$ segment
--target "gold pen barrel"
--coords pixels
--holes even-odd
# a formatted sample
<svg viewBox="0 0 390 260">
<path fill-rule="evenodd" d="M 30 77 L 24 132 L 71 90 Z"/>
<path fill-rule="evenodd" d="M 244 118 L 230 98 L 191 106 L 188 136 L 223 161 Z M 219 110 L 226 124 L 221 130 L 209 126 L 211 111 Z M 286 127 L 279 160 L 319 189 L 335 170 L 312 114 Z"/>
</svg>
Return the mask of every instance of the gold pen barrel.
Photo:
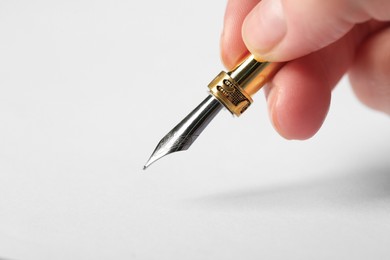
<svg viewBox="0 0 390 260">
<path fill-rule="evenodd" d="M 262 88 L 275 74 L 279 70 L 283 63 L 260 62 L 255 59 L 253 55 L 251 55 L 246 59 L 234 69 L 227 73 L 237 84 L 251 96 L 252 96 Z"/>
<path fill-rule="evenodd" d="M 227 73 L 223 71 L 209 84 L 210 93 L 218 100 L 234 115 L 239 116 L 248 108 L 253 101 L 251 97 L 264 86 L 266 82 L 270 80 L 280 68 L 284 64 L 280 63 L 260 62 L 255 59 L 253 55 L 251 55 L 247 58 L 235 68 Z"/>
</svg>

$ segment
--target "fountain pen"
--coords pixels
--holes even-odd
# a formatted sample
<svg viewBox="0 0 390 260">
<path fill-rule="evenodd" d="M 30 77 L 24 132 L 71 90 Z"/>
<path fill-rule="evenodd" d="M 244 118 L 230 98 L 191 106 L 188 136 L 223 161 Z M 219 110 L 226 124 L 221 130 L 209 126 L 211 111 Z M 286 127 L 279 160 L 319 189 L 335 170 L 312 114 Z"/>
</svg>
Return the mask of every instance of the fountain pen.
<svg viewBox="0 0 390 260">
<path fill-rule="evenodd" d="M 210 94 L 189 114 L 177 125 L 161 139 L 157 146 L 143 168 L 145 170 L 153 163 L 165 156 L 171 153 L 188 149 L 213 119 L 221 110 L 222 108 L 226 108 L 229 112 L 236 116 L 240 116 L 253 102 L 251 97 L 263 87 L 274 75 L 281 67 L 283 63 L 278 63 L 256 60 L 253 55 L 249 55 L 231 71 L 227 72 L 223 71 L 214 78 L 208 86 Z"/>
</svg>

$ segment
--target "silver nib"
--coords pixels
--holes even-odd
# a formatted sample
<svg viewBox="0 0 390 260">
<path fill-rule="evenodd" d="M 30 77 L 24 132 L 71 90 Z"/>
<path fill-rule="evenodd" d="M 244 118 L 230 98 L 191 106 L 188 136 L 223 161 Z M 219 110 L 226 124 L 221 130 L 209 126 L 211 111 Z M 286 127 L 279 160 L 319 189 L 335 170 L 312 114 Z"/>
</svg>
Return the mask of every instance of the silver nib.
<svg viewBox="0 0 390 260">
<path fill-rule="evenodd" d="M 151 164 L 168 154 L 179 151 L 187 150 L 207 126 L 223 107 L 212 95 L 210 95 L 201 103 L 186 117 L 166 135 L 160 141 L 149 159 L 143 168 L 143 170 L 147 169 Z"/>
</svg>

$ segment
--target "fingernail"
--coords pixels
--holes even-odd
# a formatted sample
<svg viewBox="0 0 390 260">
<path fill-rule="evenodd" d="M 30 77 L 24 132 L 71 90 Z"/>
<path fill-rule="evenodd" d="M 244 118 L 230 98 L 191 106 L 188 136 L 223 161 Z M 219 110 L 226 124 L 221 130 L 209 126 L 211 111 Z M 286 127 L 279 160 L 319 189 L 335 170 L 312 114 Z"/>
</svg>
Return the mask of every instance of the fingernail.
<svg viewBox="0 0 390 260">
<path fill-rule="evenodd" d="M 284 37 L 287 31 L 287 27 L 281 2 L 281 0 L 262 0 L 248 15 L 243 24 L 243 38 L 246 45 L 250 52 L 256 56 L 267 59 L 271 51 Z"/>
<path fill-rule="evenodd" d="M 231 39 L 235 39 L 235 35 L 234 37 L 228 30 L 223 29 L 223 30 L 220 37 L 220 55 L 222 62 L 228 71 L 233 69 L 239 64 L 248 56 L 248 51 L 243 43 L 238 43 L 236 40 L 233 44 Z"/>
</svg>

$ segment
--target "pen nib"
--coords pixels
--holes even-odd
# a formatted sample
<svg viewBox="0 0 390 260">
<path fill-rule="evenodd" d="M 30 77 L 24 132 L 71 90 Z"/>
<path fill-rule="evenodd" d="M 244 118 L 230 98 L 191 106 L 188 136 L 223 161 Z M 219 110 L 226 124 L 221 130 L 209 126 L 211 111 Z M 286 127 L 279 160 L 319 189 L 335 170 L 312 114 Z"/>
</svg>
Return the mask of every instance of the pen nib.
<svg viewBox="0 0 390 260">
<path fill-rule="evenodd" d="M 221 110 L 222 106 L 213 96 L 209 95 L 206 99 L 166 135 L 163 137 L 148 160 L 143 168 L 144 171 L 152 164 L 163 157 L 171 153 L 180 151 L 187 150 L 217 114 Z"/>
</svg>

